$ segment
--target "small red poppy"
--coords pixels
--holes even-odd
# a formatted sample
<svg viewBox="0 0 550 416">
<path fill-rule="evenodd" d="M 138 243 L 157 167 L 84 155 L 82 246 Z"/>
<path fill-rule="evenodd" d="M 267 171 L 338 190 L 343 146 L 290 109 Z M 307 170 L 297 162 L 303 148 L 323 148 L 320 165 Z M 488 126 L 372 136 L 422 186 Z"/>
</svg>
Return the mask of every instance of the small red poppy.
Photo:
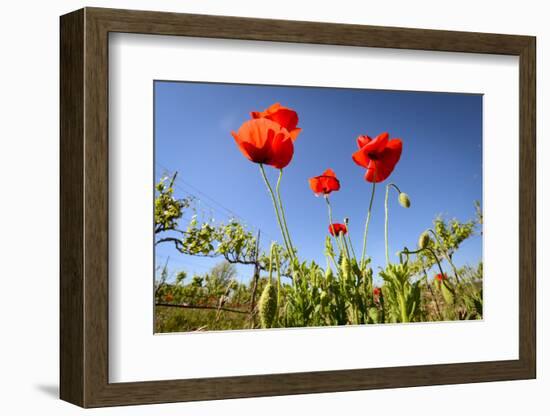
<svg viewBox="0 0 550 416">
<path fill-rule="evenodd" d="M 340 183 L 332 169 L 328 169 L 323 172 L 323 174 L 309 179 L 309 185 L 313 192 L 317 195 L 327 195 L 334 191 L 338 191 L 340 188 Z"/>
<path fill-rule="evenodd" d="M 242 124 L 237 133 L 231 132 L 242 154 L 252 162 L 266 164 L 281 169 L 287 166 L 290 162 L 293 156 L 294 149 L 293 142 L 287 130 L 275 122 L 265 118 L 260 118 L 247 121 Z"/>
<path fill-rule="evenodd" d="M 381 295 L 381 289 L 377 287 L 376 286 L 373 290 L 373 295 L 377 297 Z"/>
<path fill-rule="evenodd" d="M 288 131 L 293 141 L 296 139 L 301 130 L 297 125 L 299 120 L 297 112 L 280 104 L 281 103 L 275 103 L 262 112 L 253 111 L 250 114 L 253 119 L 265 118 L 273 121 L 277 123 Z"/>
<path fill-rule="evenodd" d="M 436 274 L 434 278 L 438 281 L 447 280 L 447 276 L 448 275 L 439 273 L 437 274 Z"/>
<path fill-rule="evenodd" d="M 341 234 L 339 233 L 347 234 L 347 228 L 345 224 L 337 223 L 333 223 L 335 224 L 329 225 L 329 233 L 333 236 L 337 236 Z"/>
<path fill-rule="evenodd" d="M 377 183 L 383 181 L 389 177 L 399 160 L 402 152 L 402 141 L 399 139 L 389 139 L 389 135 L 386 131 L 373 139 L 365 135 L 357 137 L 357 144 L 359 149 L 351 156 L 355 163 L 367 169 L 365 179 L 369 182 L 373 182 Z"/>
</svg>

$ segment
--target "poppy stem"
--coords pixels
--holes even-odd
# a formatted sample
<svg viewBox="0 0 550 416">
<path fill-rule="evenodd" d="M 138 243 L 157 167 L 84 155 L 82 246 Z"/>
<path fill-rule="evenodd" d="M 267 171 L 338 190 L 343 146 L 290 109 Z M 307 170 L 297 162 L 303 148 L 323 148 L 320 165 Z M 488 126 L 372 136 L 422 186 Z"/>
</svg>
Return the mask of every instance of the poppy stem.
<svg viewBox="0 0 550 416">
<path fill-rule="evenodd" d="M 388 266 L 390 262 L 389 259 L 388 235 L 389 216 L 388 209 L 388 204 L 389 192 L 390 186 L 388 185 L 386 186 L 385 203 L 385 224 L 384 228 L 385 236 L 385 249 L 386 265 Z"/>
<path fill-rule="evenodd" d="M 443 277 L 445 275 L 442 268 L 441 264 L 435 252 L 430 248 L 426 248 L 426 250 L 430 252 L 436 261 L 440 272 Z"/>
<path fill-rule="evenodd" d="M 279 175 L 276 187 L 276 192 L 280 209 L 282 220 L 288 241 L 290 249 L 291 249 L 293 254 L 295 254 L 294 248 L 292 242 L 288 228 L 284 209 L 280 193 L 280 185 L 283 173 L 283 172 L 282 168 L 281 170 L 280 168 Z"/>
<path fill-rule="evenodd" d="M 268 268 L 269 283 L 273 282 L 272 281 L 273 269 L 273 260 L 275 243 L 272 243 L 270 247 L 269 270 Z"/>
<path fill-rule="evenodd" d="M 345 249 L 345 252 L 349 260 L 350 259 L 351 259 L 350 253 L 347 242 L 345 234 L 343 232 L 339 232 L 340 236 L 342 245 Z"/>
<path fill-rule="evenodd" d="M 441 321 L 443 320 L 441 312 L 439 306 L 439 302 L 433 290 L 431 285 L 428 280 L 428 276 L 426 271 L 427 270 L 423 269 L 424 274 L 424 278 L 426 281 L 426 285 L 428 288 L 434 303 L 436 312 L 437 314 L 438 320 Z"/>
<path fill-rule="evenodd" d="M 350 234 L 349 229 L 348 227 L 348 232 L 347 236 L 350 249 L 351 249 L 351 253 L 352 253 L 355 260 L 357 263 L 356 253 L 355 253 L 351 238 L 350 239 Z"/>
<path fill-rule="evenodd" d="M 447 251 L 443 245 L 439 237 L 435 232 L 434 230 L 430 229 L 427 231 L 430 232 L 434 237 L 434 238 L 438 244 L 444 256 L 448 262 L 451 266 L 453 270 L 455 277 L 457 283 L 460 283 L 461 280 L 460 280 L 458 271 L 451 259 Z"/>
<path fill-rule="evenodd" d="M 365 227 L 363 242 L 363 246 L 362 251 L 360 267 L 363 269 L 364 265 L 366 251 L 368 230 L 370 221 L 372 208 L 375 194 L 376 182 L 373 182 L 372 191 L 370 199 L 369 207 L 366 220 Z"/>
<path fill-rule="evenodd" d="M 325 195 L 324 198 L 327 204 L 328 210 L 329 222 L 331 234 L 332 234 L 336 241 L 341 255 L 344 255 L 344 251 L 343 248 L 342 243 L 339 239 L 335 229 L 334 228 L 332 214 L 332 209 L 329 200 L 328 195 Z"/>
<path fill-rule="evenodd" d="M 403 253 L 407 255 L 407 262 L 408 260 L 408 256 L 412 254 L 417 254 L 424 251 L 428 251 L 434 258 L 438 266 L 439 270 L 442 275 L 444 275 L 444 273 L 440 262 L 436 254 L 431 248 L 427 247 L 425 248 L 421 248 L 417 250 L 413 251 L 409 251 L 408 249 L 403 250 L 399 253 L 400 257 Z"/>
<path fill-rule="evenodd" d="M 387 266 L 390 263 L 389 258 L 389 211 L 388 207 L 389 191 L 392 186 L 400 195 L 401 192 L 397 185 L 391 183 L 386 185 L 385 204 L 385 253 Z"/>
<path fill-rule="evenodd" d="M 263 164 L 259 164 L 261 173 L 264 181 L 269 192 L 272 200 L 273 206 L 275 211 L 278 224 L 281 231 L 285 246 L 287 250 L 290 259 L 293 259 L 293 254 L 290 249 L 284 230 L 282 225 L 279 211 L 274 193 L 272 188 L 268 180 L 264 169 Z"/>
<path fill-rule="evenodd" d="M 277 247 L 273 243 L 272 248 L 274 252 L 276 264 L 277 282 L 277 297 L 276 316 L 277 324 L 279 324 L 279 312 L 281 305 L 281 298 L 280 300 L 281 292 L 281 284 L 280 265 L 280 261 Z"/>
</svg>

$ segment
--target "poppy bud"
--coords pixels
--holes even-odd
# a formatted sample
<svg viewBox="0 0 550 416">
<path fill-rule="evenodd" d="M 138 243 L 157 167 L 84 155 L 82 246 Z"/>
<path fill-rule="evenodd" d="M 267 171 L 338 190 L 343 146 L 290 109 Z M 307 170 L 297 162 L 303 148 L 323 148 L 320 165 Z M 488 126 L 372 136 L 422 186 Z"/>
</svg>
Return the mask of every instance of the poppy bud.
<svg viewBox="0 0 550 416">
<path fill-rule="evenodd" d="M 259 312 L 260 321 L 262 328 L 271 328 L 275 320 L 277 309 L 277 295 L 275 287 L 269 282 L 265 287 L 259 300 L 258 308 Z"/>
<path fill-rule="evenodd" d="M 341 264 L 340 265 L 342 273 L 344 280 L 347 280 L 350 276 L 350 272 L 351 272 L 350 268 L 350 264 L 347 258 L 348 257 L 343 256 L 341 260 Z"/>
<path fill-rule="evenodd" d="M 420 235 L 418 242 L 418 246 L 422 249 L 427 248 L 431 240 L 428 232 L 426 231 Z"/>
<path fill-rule="evenodd" d="M 405 193 L 401 192 L 400 194 L 399 192 L 398 200 L 400 205 L 405 208 L 409 208 L 411 204 L 409 196 Z"/>
</svg>

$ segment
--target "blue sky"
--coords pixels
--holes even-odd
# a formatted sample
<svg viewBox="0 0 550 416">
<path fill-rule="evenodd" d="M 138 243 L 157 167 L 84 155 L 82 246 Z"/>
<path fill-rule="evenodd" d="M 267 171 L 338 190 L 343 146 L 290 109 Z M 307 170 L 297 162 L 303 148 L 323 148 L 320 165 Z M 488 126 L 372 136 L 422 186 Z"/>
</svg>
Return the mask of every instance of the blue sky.
<svg viewBox="0 0 550 416">
<path fill-rule="evenodd" d="M 384 196 L 386 183 L 393 182 L 411 197 L 411 208 L 405 209 L 398 205 L 396 192 L 390 194 L 389 223 L 390 257 L 404 246 L 415 247 L 419 234 L 431 225 L 434 217 L 439 214 L 464 221 L 474 216 L 474 200 L 482 201 L 482 95 L 421 92 L 194 83 L 157 81 L 155 86 L 155 180 L 167 172 L 179 171 L 175 196 L 196 195 L 199 218 L 213 217 L 222 223 L 235 213 L 254 231 L 262 229 L 262 247 L 268 248 L 271 239 L 281 240 L 271 201 L 259 172 L 259 166 L 247 160 L 239 151 L 230 133 L 248 119 L 250 111 L 261 111 L 277 101 L 298 112 L 302 130 L 296 142 L 293 160 L 284 171 L 281 191 L 291 235 L 301 259 L 315 260 L 324 267 L 323 249 L 328 226 L 326 203 L 309 190 L 308 178 L 320 174 L 329 167 L 335 171 L 341 183 L 341 190 L 330 195 L 335 222 L 343 222 L 344 217 L 350 217 L 350 234 L 357 253 L 361 250 L 363 230 L 372 185 L 364 180 L 364 170 L 352 161 L 351 156 L 356 149 L 356 137 L 362 133 L 372 137 L 387 130 L 392 138 L 402 138 L 403 156 L 389 179 L 377 186 L 369 235 L 368 250 L 376 270 L 384 264 Z M 156 265 L 163 264 L 168 256 L 170 271 L 186 270 L 189 275 L 204 273 L 219 261 L 182 255 L 170 245 L 162 244 L 156 247 Z M 481 258 L 481 237 L 477 236 L 465 242 L 455 257 L 457 264 L 476 264 Z M 253 272 L 250 267 L 238 267 L 239 279 L 248 280 Z M 266 166 L 269 178 L 274 182 L 279 171 Z M 191 218 L 188 212 L 182 222 Z"/>
</svg>

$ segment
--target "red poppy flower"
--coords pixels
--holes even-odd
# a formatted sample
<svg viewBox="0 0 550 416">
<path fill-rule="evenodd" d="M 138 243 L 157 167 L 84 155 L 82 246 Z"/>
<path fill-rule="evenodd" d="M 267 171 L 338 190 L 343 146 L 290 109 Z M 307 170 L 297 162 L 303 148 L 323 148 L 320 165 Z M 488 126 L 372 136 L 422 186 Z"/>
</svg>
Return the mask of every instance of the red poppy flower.
<svg viewBox="0 0 550 416">
<path fill-rule="evenodd" d="M 358 136 L 357 141 L 359 150 L 352 155 L 352 157 L 355 163 L 367 169 L 365 179 L 369 182 L 381 182 L 388 178 L 392 172 L 400 158 L 402 151 L 402 141 L 399 139 L 393 139 L 389 140 L 389 135 L 386 131 L 373 139 L 368 136 Z"/>
<path fill-rule="evenodd" d="M 296 139 L 302 128 L 297 128 L 298 120 L 299 120 L 298 115 L 294 110 L 283 106 L 279 103 L 275 103 L 262 112 L 253 111 L 250 114 L 253 119 L 265 118 L 273 121 L 277 123 L 288 131 L 293 141 Z"/>
<path fill-rule="evenodd" d="M 242 154 L 251 161 L 255 163 L 260 163 L 272 166 L 279 169 L 286 167 L 290 162 L 293 156 L 294 149 L 292 140 L 287 130 L 275 122 L 264 118 L 248 120 L 242 124 L 237 133 L 231 132 Z"/>
<path fill-rule="evenodd" d="M 327 169 L 322 175 L 310 178 L 309 183 L 310 187 L 315 194 L 320 196 L 320 194 L 327 195 L 334 191 L 338 191 L 340 188 L 340 183 L 332 169 Z"/>
<path fill-rule="evenodd" d="M 334 223 L 331 225 L 329 225 L 329 233 L 333 236 L 338 236 L 340 233 L 347 234 L 347 228 L 345 224 L 338 223 Z"/>
<path fill-rule="evenodd" d="M 443 280 L 447 280 L 447 278 L 446 274 L 443 274 L 440 273 L 436 274 L 434 278 L 439 281 L 441 282 Z"/>
<path fill-rule="evenodd" d="M 377 297 L 381 295 L 381 289 L 377 287 L 376 286 L 373 290 L 373 295 Z"/>
</svg>

